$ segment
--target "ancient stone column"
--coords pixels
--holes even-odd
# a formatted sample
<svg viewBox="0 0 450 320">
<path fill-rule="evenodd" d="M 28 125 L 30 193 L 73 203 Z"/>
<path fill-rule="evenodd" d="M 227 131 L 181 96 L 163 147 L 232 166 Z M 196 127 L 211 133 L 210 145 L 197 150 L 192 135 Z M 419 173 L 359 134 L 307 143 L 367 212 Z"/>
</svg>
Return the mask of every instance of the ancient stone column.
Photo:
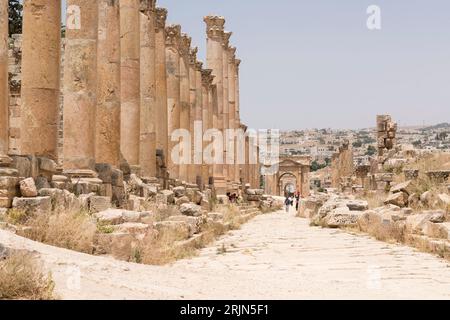
<svg viewBox="0 0 450 320">
<path fill-rule="evenodd" d="M 189 87 L 190 91 L 189 104 L 189 131 L 191 135 L 191 161 L 188 167 L 188 181 L 191 183 L 197 183 L 197 178 L 196 165 L 194 162 L 194 155 L 195 149 L 194 147 L 195 143 L 194 130 L 194 126 L 196 119 L 196 98 L 197 93 L 196 89 L 197 81 L 196 83 L 197 75 L 196 70 L 197 56 L 198 48 L 191 48 L 189 54 Z"/>
<path fill-rule="evenodd" d="M 202 89 L 202 114 L 203 128 L 203 132 L 213 128 L 213 115 L 212 90 L 212 83 L 213 81 L 212 70 L 208 69 L 204 69 L 201 71 Z M 212 176 L 212 166 L 203 162 L 202 167 L 202 179 L 204 185 L 209 185 L 210 179 Z M 203 149 L 208 145 L 204 140 L 203 145 Z"/>
<path fill-rule="evenodd" d="M 178 25 L 167 26 L 165 33 L 166 33 L 166 54 L 167 96 L 168 118 L 169 153 L 167 158 L 169 177 L 172 179 L 179 179 L 179 167 L 173 160 L 171 154 L 176 142 L 173 142 L 170 138 L 174 131 L 180 128 L 180 113 L 181 109 L 180 102 L 180 55 L 179 51 L 181 32 L 181 27 Z"/>
<path fill-rule="evenodd" d="M 121 105 L 120 101 L 121 79 L 120 44 L 120 9 L 119 0 L 98 0 L 99 6 L 97 56 L 98 83 L 97 98 L 95 159 L 98 164 L 110 164 L 115 167 L 119 167 L 120 155 L 120 131 Z"/>
<path fill-rule="evenodd" d="M 121 151 L 124 158 L 132 168 L 133 171 L 139 171 L 140 129 L 140 0 L 120 0 L 120 18 L 121 40 Z"/>
<path fill-rule="evenodd" d="M 9 102 L 8 65 L 8 1 L 5 0 L 0 2 L 0 166 L 8 164 L 10 161 L 7 156 L 8 152 L 9 138 L 8 134 L 9 126 Z"/>
<path fill-rule="evenodd" d="M 190 100 L 190 91 L 189 68 L 189 57 L 191 41 L 191 38 L 185 34 L 182 34 L 180 48 L 180 102 L 181 106 L 180 121 L 180 129 L 184 129 L 189 131 L 190 127 L 190 111 L 191 107 Z M 179 178 L 180 180 L 192 183 L 189 179 L 188 171 L 190 164 L 182 162 L 179 167 Z M 184 150 L 184 152 L 190 152 L 190 150 Z M 186 157 L 183 153 L 183 159 Z"/>
<path fill-rule="evenodd" d="M 196 91 L 195 104 L 195 122 L 203 124 L 203 112 L 202 107 L 203 101 L 202 80 L 202 76 L 203 62 L 197 61 L 195 65 L 196 79 L 196 83 L 195 87 Z M 195 166 L 196 183 L 202 190 L 205 183 L 202 176 L 203 154 L 203 149 L 196 148 L 194 155 L 193 153 Z M 195 138 L 195 145 L 202 145 L 203 141 L 203 129 L 200 134 L 198 134 L 193 137 L 193 142 Z M 202 127 L 198 127 L 202 129 Z"/>
<path fill-rule="evenodd" d="M 145 1 L 141 0 L 140 33 L 140 127 L 140 149 L 139 154 L 140 158 L 139 162 L 142 176 L 147 178 L 156 177 L 156 107 L 156 73 L 155 64 L 156 60 L 155 37 L 155 0 Z"/>
<path fill-rule="evenodd" d="M 236 110 L 235 118 L 237 127 L 239 127 L 241 123 L 240 114 L 240 77 L 239 72 L 240 74 L 240 68 L 241 60 L 239 59 L 235 59 L 235 112 Z"/>
<path fill-rule="evenodd" d="M 166 63 L 166 36 L 165 29 L 167 14 L 167 10 L 163 8 L 156 8 L 155 46 L 156 50 L 155 55 L 156 81 L 155 80 L 156 104 L 156 140 L 156 147 L 162 161 L 161 168 L 160 177 L 165 177 L 165 172 L 167 169 L 167 161 L 169 156 L 168 133 L 168 119 L 167 96 L 167 86 Z"/>
<path fill-rule="evenodd" d="M 236 121 L 235 98 L 236 92 L 235 88 L 236 84 L 235 69 L 235 56 L 236 48 L 231 46 L 228 50 L 228 59 L 227 63 L 228 71 L 228 106 L 229 104 L 228 125 L 229 129 L 235 130 L 239 128 L 236 125 Z M 234 164 L 229 166 L 229 172 L 230 180 L 235 183 L 239 183 L 239 175 L 238 173 L 239 167 L 236 163 L 238 159 L 237 158 L 236 149 L 237 151 L 237 139 L 234 139 L 234 150 L 232 150 L 234 155 L 230 158 L 234 159 Z"/>
<path fill-rule="evenodd" d="M 217 111 L 214 125 L 219 130 L 223 131 L 224 125 L 223 115 L 224 105 L 224 87 L 223 73 L 224 69 L 223 64 L 223 46 L 222 46 L 224 35 L 224 28 L 225 20 L 223 17 L 215 16 L 208 16 L 204 18 L 207 28 L 207 67 L 211 69 L 214 77 L 214 85 L 216 85 L 217 103 Z M 214 165 L 214 185 L 218 194 L 225 194 L 227 186 L 223 173 L 223 163 L 218 163 Z"/>
<path fill-rule="evenodd" d="M 223 121 L 224 139 L 226 139 L 225 131 L 229 128 L 229 115 L 230 111 L 229 100 L 229 78 L 228 73 L 229 51 L 229 43 L 232 33 L 230 32 L 224 32 L 222 46 L 223 64 L 222 62 L 223 70 Z M 228 184 L 228 188 L 232 187 L 231 186 L 231 166 L 227 160 L 227 151 L 224 147 L 224 158 L 225 164 L 223 168 L 223 174 L 226 179 Z"/>
<path fill-rule="evenodd" d="M 22 102 L 20 122 L 21 134 L 21 154 L 46 157 L 56 160 L 57 156 L 57 123 L 60 87 L 61 20 L 61 0 L 24 0 L 23 23 L 22 79 L 21 98 Z"/>
<path fill-rule="evenodd" d="M 65 57 L 64 78 L 64 165 L 66 173 L 75 174 L 82 171 L 89 175 L 94 175 L 95 163 L 95 113 L 97 106 L 97 48 L 98 26 L 98 3 L 91 0 L 68 0 Z"/>
</svg>

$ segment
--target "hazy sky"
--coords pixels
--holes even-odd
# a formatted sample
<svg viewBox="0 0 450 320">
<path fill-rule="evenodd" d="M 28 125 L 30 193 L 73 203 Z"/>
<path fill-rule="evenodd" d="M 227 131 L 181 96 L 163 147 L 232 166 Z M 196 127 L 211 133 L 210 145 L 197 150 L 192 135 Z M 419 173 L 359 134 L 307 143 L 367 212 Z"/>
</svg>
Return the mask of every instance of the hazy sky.
<svg viewBox="0 0 450 320">
<path fill-rule="evenodd" d="M 244 122 L 254 128 L 302 129 L 315 127 L 350 128 L 368 127 L 375 125 L 375 115 L 379 113 L 390 113 L 402 125 L 431 124 L 450 120 L 450 1 L 444 0 L 257 0 L 159 0 L 158 5 L 169 9 L 169 23 L 181 23 L 184 31 L 192 36 L 194 44 L 200 47 L 200 58 L 204 60 L 206 39 L 203 17 L 209 13 L 224 15 L 227 19 L 226 29 L 234 33 L 231 41 L 238 49 L 238 57 L 242 59 L 241 70 L 241 115 Z M 381 7 L 382 31 L 369 31 L 366 26 L 368 5 L 377 5 Z"/>
</svg>

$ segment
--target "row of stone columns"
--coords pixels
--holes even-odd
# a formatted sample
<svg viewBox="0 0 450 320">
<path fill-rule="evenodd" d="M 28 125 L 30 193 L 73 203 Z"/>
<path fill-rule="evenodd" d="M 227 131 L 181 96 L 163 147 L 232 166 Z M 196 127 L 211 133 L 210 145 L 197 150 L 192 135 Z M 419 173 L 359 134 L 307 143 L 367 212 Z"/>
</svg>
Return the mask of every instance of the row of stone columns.
<svg viewBox="0 0 450 320">
<path fill-rule="evenodd" d="M 178 129 L 184 129 L 191 133 L 191 145 L 199 144 L 206 148 L 208 144 L 201 135 L 194 135 L 196 125 L 202 123 L 199 131 L 218 128 L 225 138 L 225 130 L 242 128 L 239 113 L 239 60 L 235 58 L 236 49 L 228 44 L 232 33 L 224 31 L 225 18 L 216 16 L 205 17 L 207 28 L 207 70 L 197 58 L 197 49 L 191 47 L 191 37 L 182 33 L 179 25 L 166 26 L 167 10 L 156 6 L 155 0 L 67 0 L 67 15 L 63 85 L 62 93 L 64 98 L 63 115 L 64 142 L 62 163 L 64 172 L 74 177 L 94 178 L 96 164 L 107 164 L 119 169 L 126 163 L 132 172 L 138 173 L 145 178 L 157 177 L 177 179 L 202 186 L 213 184 L 219 193 L 224 193 L 240 182 L 256 184 L 252 177 L 258 175 L 248 164 L 205 164 L 197 149 L 182 150 L 190 155 L 191 163 L 174 163 L 171 153 L 179 141 L 171 141 L 171 134 Z M 57 121 L 60 89 L 61 19 L 61 0 L 24 0 L 24 11 L 22 77 L 21 154 L 57 159 Z M 8 138 L 8 75 L 7 71 L 8 13 L 7 1 L 2 1 L 0 8 L 0 165 L 7 162 Z"/>
</svg>

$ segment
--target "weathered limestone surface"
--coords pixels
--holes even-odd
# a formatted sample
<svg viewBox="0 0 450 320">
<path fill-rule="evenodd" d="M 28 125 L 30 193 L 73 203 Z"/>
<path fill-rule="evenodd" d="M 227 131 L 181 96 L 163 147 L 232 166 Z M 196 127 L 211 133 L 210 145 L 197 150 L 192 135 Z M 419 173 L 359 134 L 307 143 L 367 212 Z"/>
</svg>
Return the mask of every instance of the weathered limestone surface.
<svg viewBox="0 0 450 320">
<path fill-rule="evenodd" d="M 155 81 L 156 107 L 156 123 L 155 127 L 156 133 L 156 148 L 161 155 L 162 165 L 162 170 L 167 171 L 167 163 L 169 155 L 168 122 L 167 90 L 166 51 L 166 34 L 165 30 L 167 14 L 167 10 L 164 8 L 156 8 L 155 45 L 156 49 L 155 53 L 156 77 Z M 159 174 L 165 176 L 165 171 Z"/>
<path fill-rule="evenodd" d="M 166 28 L 166 60 L 167 82 L 167 97 L 168 119 L 168 136 L 170 137 L 174 130 L 180 128 L 180 115 L 181 111 L 180 98 L 180 54 L 179 50 L 181 33 L 181 27 L 178 25 L 173 25 Z M 170 175 L 170 178 L 179 178 L 179 167 L 173 160 L 170 153 L 168 156 L 168 171 Z M 170 139 L 169 146 L 169 150 L 172 151 L 176 143 Z"/>
<path fill-rule="evenodd" d="M 155 0 L 141 2 L 140 27 L 140 139 L 139 162 L 142 176 L 147 177 L 156 177 L 156 108 L 156 92 L 155 83 L 156 79 L 155 68 L 156 57 L 155 40 Z"/>
<path fill-rule="evenodd" d="M 119 0 L 99 0 L 99 14 L 98 55 L 97 59 L 98 77 L 98 87 L 97 96 L 98 102 L 96 116 L 96 140 L 95 151 L 97 163 L 108 163 L 116 167 L 119 165 L 120 155 L 120 120 L 121 116 L 120 107 L 121 70 L 120 57 L 120 7 Z"/>
<path fill-rule="evenodd" d="M 207 29 L 207 67 L 211 69 L 214 77 L 213 85 L 216 85 L 217 101 L 217 114 L 214 126 L 217 129 L 223 131 L 224 127 L 224 119 L 223 115 L 224 109 L 224 71 L 223 50 L 224 28 L 225 20 L 223 17 L 215 16 L 208 16 L 204 18 Z M 213 175 L 214 185 L 218 194 L 225 194 L 227 188 L 225 179 L 223 175 L 224 171 L 223 158 L 221 162 L 214 165 L 214 171 Z"/>
<path fill-rule="evenodd" d="M 9 102 L 8 95 L 9 97 L 8 82 L 8 1 L 1 1 L 0 6 L 0 166 L 8 154 L 9 136 L 8 132 L 9 124 Z"/>
<path fill-rule="evenodd" d="M 203 131 L 205 132 L 213 128 L 213 114 L 214 114 L 212 86 L 214 76 L 212 74 L 212 69 L 205 69 L 201 71 L 202 87 L 202 107 Z M 204 184 L 209 184 L 211 178 L 213 174 L 213 165 L 203 162 L 202 169 L 202 179 Z M 207 147 L 207 143 L 205 140 L 203 143 L 203 148 Z"/>
<path fill-rule="evenodd" d="M 183 129 L 189 131 L 190 127 L 190 111 L 191 107 L 190 102 L 190 81 L 189 62 L 189 58 L 191 42 L 191 38 L 185 34 L 182 34 L 180 44 L 180 104 L 181 108 L 180 113 L 180 129 Z M 191 150 L 186 150 L 185 151 L 183 147 L 183 152 L 181 158 L 179 169 L 179 179 L 183 181 L 190 182 L 188 174 L 189 168 L 189 162 Z M 187 161 L 183 161 L 186 159 Z"/>
<path fill-rule="evenodd" d="M 139 163 L 140 119 L 140 11 L 140 0 L 120 0 L 120 7 L 121 50 L 121 147 L 121 151 L 124 158 L 131 166 L 138 167 Z"/>
<path fill-rule="evenodd" d="M 23 26 L 22 92 L 21 119 L 21 151 L 24 155 L 29 154 L 48 157 L 53 159 L 57 159 L 57 112 L 59 101 L 60 80 L 61 24 L 61 0 L 56 0 L 24 0 Z"/>
<path fill-rule="evenodd" d="M 67 6 L 76 6 L 80 8 L 80 17 L 84 18 L 78 27 L 73 19 L 77 19 L 77 12 L 68 12 L 68 24 L 66 32 L 65 67 L 64 72 L 64 167 L 65 171 L 82 170 L 94 170 L 95 164 L 95 111 L 97 107 L 97 72 L 98 4 L 90 0 L 67 0 Z"/>
</svg>

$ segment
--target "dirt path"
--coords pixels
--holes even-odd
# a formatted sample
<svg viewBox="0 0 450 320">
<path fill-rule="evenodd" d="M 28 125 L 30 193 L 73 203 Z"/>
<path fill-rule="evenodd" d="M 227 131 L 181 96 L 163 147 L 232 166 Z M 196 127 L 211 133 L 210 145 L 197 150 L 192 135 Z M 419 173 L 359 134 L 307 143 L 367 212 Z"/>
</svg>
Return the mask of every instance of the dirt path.
<svg viewBox="0 0 450 320">
<path fill-rule="evenodd" d="M 390 245 L 362 236 L 354 236 L 341 231 L 308 227 L 308 221 L 282 212 L 257 217 L 239 230 L 228 234 L 212 247 L 202 250 L 197 258 L 180 261 L 170 266 L 156 267 L 126 263 L 103 257 L 94 257 L 36 243 L 16 236 L 6 231 L 0 231 L 0 242 L 10 247 L 33 250 L 39 253 L 45 264 L 52 272 L 60 298 L 73 299 L 313 299 L 317 298 L 338 299 L 354 298 L 359 299 L 411 299 L 415 298 L 432 299 L 450 299 L 450 269 L 448 263 L 436 257 L 402 246 Z"/>
</svg>

